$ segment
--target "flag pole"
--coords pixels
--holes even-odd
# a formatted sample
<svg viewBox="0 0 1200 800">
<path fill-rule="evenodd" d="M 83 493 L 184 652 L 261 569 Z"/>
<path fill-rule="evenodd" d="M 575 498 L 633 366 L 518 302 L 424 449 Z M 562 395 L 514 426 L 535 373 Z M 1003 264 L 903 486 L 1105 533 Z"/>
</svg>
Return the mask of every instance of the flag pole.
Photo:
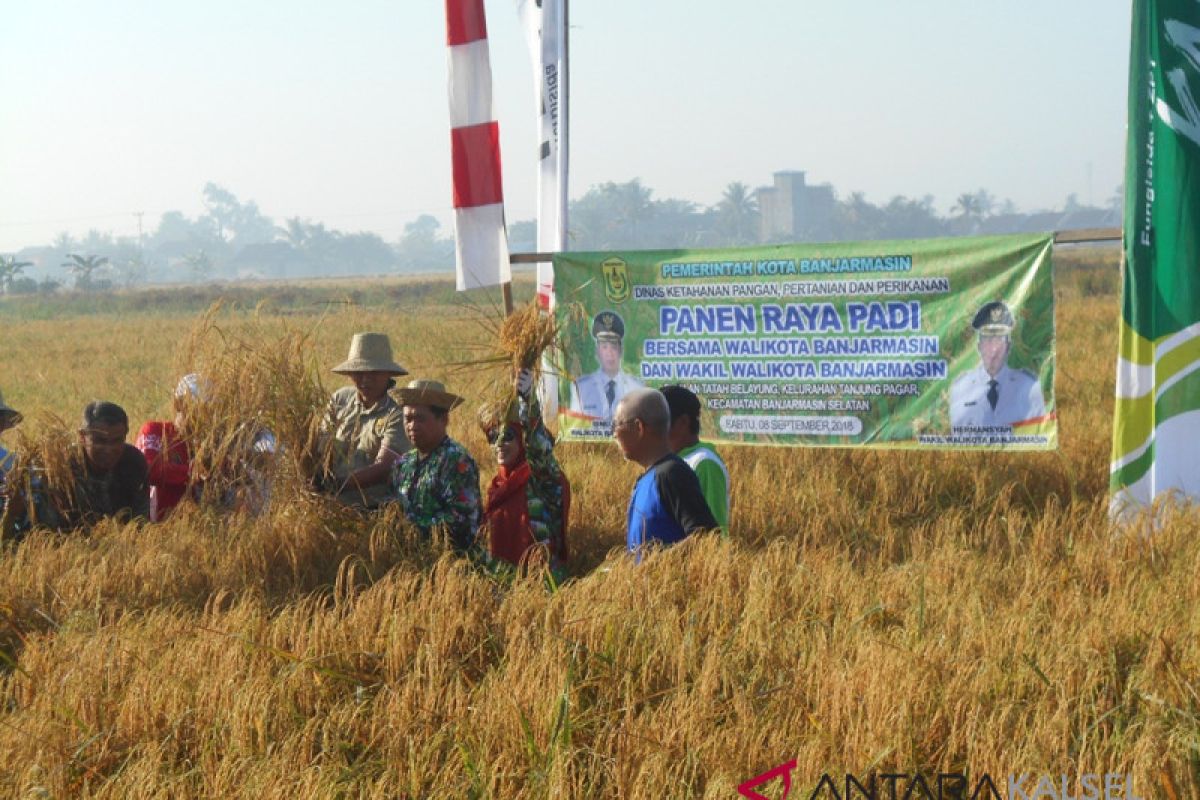
<svg viewBox="0 0 1200 800">
<path fill-rule="evenodd" d="M 559 206 L 557 239 L 555 252 L 564 252 L 567 248 L 567 222 L 569 203 L 568 185 L 569 151 L 570 70 L 569 21 L 569 0 L 562 0 L 561 25 L 560 33 L 563 53 L 560 80 L 559 104 L 560 112 L 559 147 L 557 155 L 559 160 Z"/>
</svg>

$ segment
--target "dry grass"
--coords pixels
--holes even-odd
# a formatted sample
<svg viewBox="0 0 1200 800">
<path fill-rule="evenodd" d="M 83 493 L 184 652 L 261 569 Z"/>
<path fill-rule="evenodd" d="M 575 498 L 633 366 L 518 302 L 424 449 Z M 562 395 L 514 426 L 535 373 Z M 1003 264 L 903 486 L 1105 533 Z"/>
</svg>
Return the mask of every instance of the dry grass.
<svg viewBox="0 0 1200 800">
<path fill-rule="evenodd" d="M 103 526 L 86 539 L 35 535 L 0 560 L 0 650 L 10 665 L 0 683 L 0 789 L 5 796 L 186 797 L 735 797 L 737 784 L 793 757 L 798 763 L 792 797 L 807 797 L 823 772 L 1130 772 L 1142 797 L 1196 797 L 1200 791 L 1200 516 L 1177 513 L 1154 538 L 1112 535 L 1105 514 L 1117 298 L 1078 286 L 1061 292 L 1058 391 L 1062 450 L 1050 454 L 904 453 L 740 448 L 726 451 L 735 482 L 732 538 L 702 537 L 633 565 L 617 555 L 633 469 L 607 446 L 565 446 L 559 456 L 574 485 L 573 580 L 552 594 L 534 579 L 505 588 L 414 537 L 392 518 L 367 523 L 318 503 L 289 498 L 260 519 L 192 511 L 154 528 Z M 196 320 L 167 317 L 125 321 L 103 318 L 13 327 L 0 381 L 12 406 L 73 418 L 92 395 L 118 400 L 136 420 L 163 415 L 178 371 L 174 351 Z M 506 367 L 443 367 L 478 362 L 484 336 L 477 314 L 441 307 L 403 317 L 348 308 L 325 319 L 302 346 L 308 368 L 338 363 L 353 330 L 387 330 L 404 365 L 476 400 Z M 301 320 L 223 314 L 215 322 L 240 341 L 278 341 Z M 451 433 L 474 452 L 487 476 L 494 466 L 473 417 L 453 414 Z"/>
</svg>

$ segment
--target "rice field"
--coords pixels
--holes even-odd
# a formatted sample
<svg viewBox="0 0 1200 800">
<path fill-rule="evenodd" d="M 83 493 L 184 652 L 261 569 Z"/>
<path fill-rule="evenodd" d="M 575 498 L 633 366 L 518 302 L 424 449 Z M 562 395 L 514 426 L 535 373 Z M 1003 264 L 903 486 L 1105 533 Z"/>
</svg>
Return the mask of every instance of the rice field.
<svg viewBox="0 0 1200 800">
<path fill-rule="evenodd" d="M 1200 798 L 1200 513 L 1170 509 L 1156 535 L 1111 529 L 1106 516 L 1117 310 L 1115 253 L 1059 252 L 1057 401 L 1062 449 L 1054 453 L 996 454 L 737 448 L 724 451 L 734 480 L 731 537 L 698 537 L 635 565 L 621 555 L 626 500 L 639 468 L 623 462 L 614 445 L 569 445 L 558 454 L 574 486 L 571 579 L 555 591 L 535 577 L 507 584 L 480 573 L 387 515 L 365 520 L 283 486 L 265 517 L 225 516 L 201 507 L 151 527 L 105 524 L 86 536 L 35 534 L 0 558 L 0 795 L 13 797 L 736 798 L 741 783 L 794 759 L 789 797 L 843 797 L 844 776 L 964 774 L 972 788 L 981 776 L 1053 776 L 1122 773 L 1139 797 Z M 328 369 L 343 359 L 353 331 L 384 330 L 413 376 L 438 379 L 468 398 L 485 399 L 507 367 L 490 338 L 499 324 L 493 300 L 446 301 L 439 289 L 390 304 L 246 304 L 202 314 L 114 300 L 93 312 L 61 314 L 43 304 L 27 316 L 7 300 L 0 386 L 31 429 L 74 418 L 96 396 L 123 404 L 134 426 L 169 415 L 171 389 L 190 361 L 233 352 L 231 371 L 281 415 L 302 399 L 343 385 Z M 452 413 L 451 435 L 470 448 L 488 481 L 496 466 L 468 408 Z M 765 797 L 783 797 L 782 779 L 757 787 Z"/>
</svg>

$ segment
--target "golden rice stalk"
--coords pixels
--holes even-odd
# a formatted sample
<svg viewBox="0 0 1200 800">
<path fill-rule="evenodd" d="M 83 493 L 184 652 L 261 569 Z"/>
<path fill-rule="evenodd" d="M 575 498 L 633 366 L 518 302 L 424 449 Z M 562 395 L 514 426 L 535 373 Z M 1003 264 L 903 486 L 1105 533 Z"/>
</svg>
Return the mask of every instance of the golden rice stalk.
<svg viewBox="0 0 1200 800">
<path fill-rule="evenodd" d="M 10 474 L 7 490 L 10 496 L 19 494 L 28 501 L 37 493 L 61 510 L 68 511 L 74 507 L 76 494 L 74 490 L 76 477 L 83 469 L 83 456 L 76 429 L 60 417 L 49 413 L 40 413 L 32 420 L 16 429 L 14 436 L 15 461 Z M 36 504 L 28 503 L 33 522 L 38 522 Z M 4 531 L 13 520 L 5 519 L 0 531 Z"/>
<path fill-rule="evenodd" d="M 560 307 L 555 314 L 546 313 L 532 300 L 503 319 L 499 326 L 496 337 L 499 351 L 511 360 L 514 371 L 522 369 L 540 369 L 541 357 L 546 350 L 558 346 L 564 332 L 569 325 L 585 318 L 582 306 L 577 303 Z"/>
<path fill-rule="evenodd" d="M 281 330 L 256 317 L 251 326 L 239 328 L 236 334 L 218 324 L 219 303 L 201 318 L 181 348 L 176 374 L 196 373 L 200 378 L 203 396 L 197 401 L 187 397 L 176 399 L 176 410 L 183 413 L 186 440 L 192 457 L 194 479 L 203 480 L 204 493 L 219 501 L 252 489 L 253 481 L 280 482 L 295 478 L 305 482 L 312 472 L 311 458 L 328 403 L 328 395 L 319 378 L 311 333 L 285 327 Z M 267 437 L 273 437 L 275 453 L 268 452 Z"/>
<path fill-rule="evenodd" d="M 495 332 L 495 345 L 499 355 L 498 361 L 510 363 L 512 374 L 524 369 L 532 370 L 536 379 L 541 375 L 542 354 L 549 349 L 557 347 L 568 324 L 584 316 L 578 303 L 562 308 L 555 314 L 544 313 L 534 300 L 517 309 L 501 321 Z M 516 397 L 510 375 L 493 382 L 489 398 L 480 409 L 480 423 L 484 424 L 485 420 L 495 424 L 509 414 Z"/>
<path fill-rule="evenodd" d="M 500 323 L 497 340 L 499 349 L 510 358 L 514 371 L 522 369 L 534 369 L 539 366 L 542 353 L 556 342 L 559 334 L 559 325 L 555 316 L 542 311 L 535 302 L 531 302 L 514 311 Z"/>
</svg>

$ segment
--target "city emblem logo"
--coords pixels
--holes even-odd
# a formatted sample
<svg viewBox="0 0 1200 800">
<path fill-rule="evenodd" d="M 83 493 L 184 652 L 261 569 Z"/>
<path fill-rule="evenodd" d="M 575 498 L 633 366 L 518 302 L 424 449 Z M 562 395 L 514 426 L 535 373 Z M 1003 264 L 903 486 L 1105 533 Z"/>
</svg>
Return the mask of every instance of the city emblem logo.
<svg viewBox="0 0 1200 800">
<path fill-rule="evenodd" d="M 601 267 L 604 278 L 606 295 L 611 302 L 622 303 L 629 299 L 631 293 L 626 262 L 622 258 L 612 257 L 602 262 Z"/>
</svg>

